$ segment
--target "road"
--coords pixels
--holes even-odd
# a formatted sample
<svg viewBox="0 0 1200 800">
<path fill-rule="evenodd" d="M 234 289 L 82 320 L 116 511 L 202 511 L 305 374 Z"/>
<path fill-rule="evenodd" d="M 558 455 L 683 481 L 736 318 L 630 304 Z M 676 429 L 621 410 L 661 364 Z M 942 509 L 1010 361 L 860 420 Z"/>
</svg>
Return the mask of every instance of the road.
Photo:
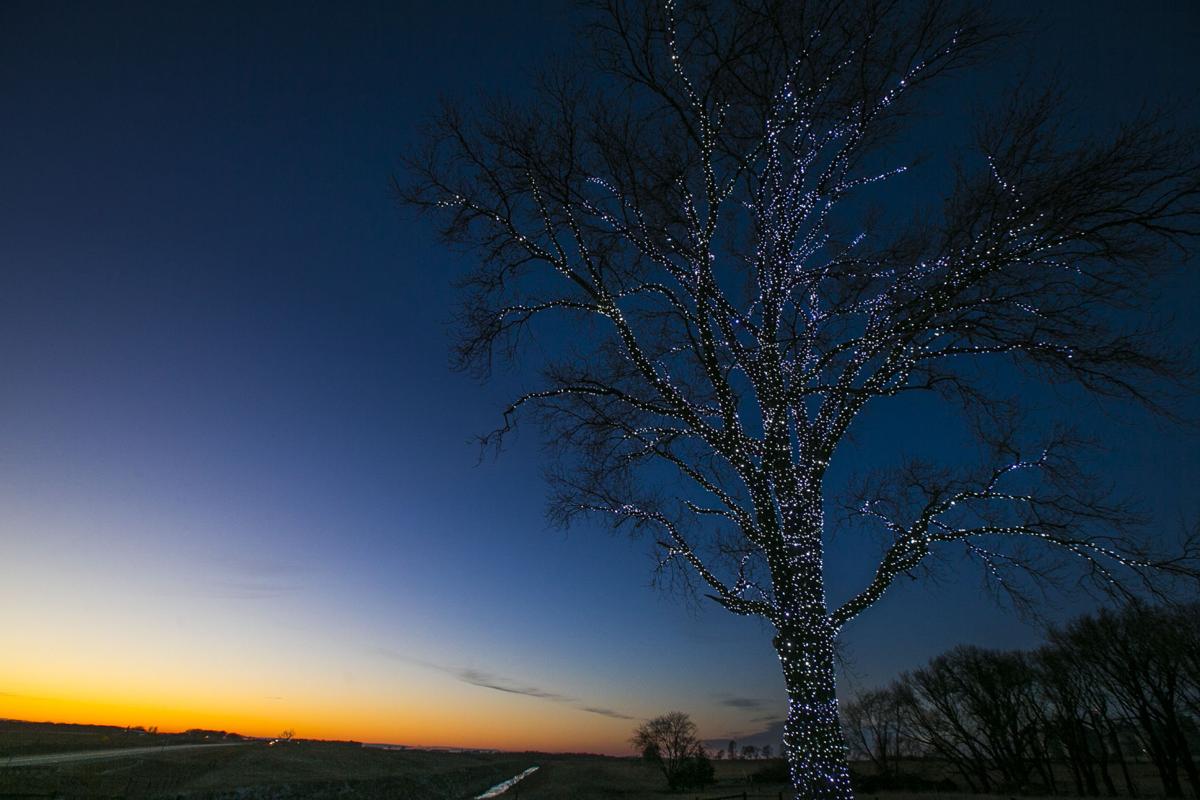
<svg viewBox="0 0 1200 800">
<path fill-rule="evenodd" d="M 475 800 L 489 800 L 503 794 L 509 789 L 540 768 L 537 766 L 532 766 L 510 779 L 496 785 L 476 797 Z"/>
<path fill-rule="evenodd" d="M 171 745 L 123 748 L 26 756 L 0 757 L 0 768 L 53 765 L 82 761 L 110 759 L 154 754 L 199 748 L 211 748 L 242 745 L 247 742 L 226 742 L 224 743 Z"/>
</svg>

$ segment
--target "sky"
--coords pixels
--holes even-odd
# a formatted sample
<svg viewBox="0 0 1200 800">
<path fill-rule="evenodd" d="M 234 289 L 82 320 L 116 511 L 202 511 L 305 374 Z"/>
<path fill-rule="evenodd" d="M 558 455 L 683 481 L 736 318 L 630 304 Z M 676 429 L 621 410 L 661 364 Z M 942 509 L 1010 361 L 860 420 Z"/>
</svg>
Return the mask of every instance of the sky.
<svg viewBox="0 0 1200 800">
<path fill-rule="evenodd" d="M 676 708 L 692 713 L 706 739 L 768 740 L 786 704 L 768 629 L 707 605 L 692 606 L 651 587 L 647 545 L 583 525 L 565 534 L 546 525 L 538 435 L 522 434 L 499 459 L 480 459 L 470 437 L 495 427 L 499 411 L 532 377 L 516 367 L 484 385 L 449 368 L 450 316 L 467 256 L 441 249 L 426 222 L 396 207 L 387 183 L 441 98 L 520 90 L 537 64 L 569 45 L 573 10 L 564 2 L 372 4 L 6 3 L 0 5 L 0 648 L 0 717 L 224 730 L 423 745 L 621 752 L 638 719 Z M 1122 117 L 1145 101 L 1168 104 L 1194 125 L 1200 82 L 1195 53 L 1200 13 L 1192 3 L 1054 3 L 1005 61 L 947 96 L 942 115 L 960 123 L 963 100 L 986 104 L 987 93 L 1031 64 L 1058 72 L 1085 127 Z M 982 598 L 977 574 L 961 574 L 933 586 L 902 586 L 846 630 L 843 691 L 879 684 L 960 642 L 1012 648 L 1036 644 L 1040 630 Z M 1197 432 L 1091 407 L 1073 411 L 1110 447 L 1102 461 L 1117 487 L 1141 500 L 1163 527 L 1195 514 L 1200 462 Z M 912 407 L 864 420 L 861 439 L 901 450 L 938 437 L 938 416 Z M 1192 268 L 1148 314 L 1175 316 L 1181 336 L 1196 339 L 1200 282 Z M 859 541 L 838 541 L 830 559 L 831 594 L 848 593 L 875 552 Z M 1078 597 L 1046 609 L 1059 619 L 1088 607 Z"/>
</svg>

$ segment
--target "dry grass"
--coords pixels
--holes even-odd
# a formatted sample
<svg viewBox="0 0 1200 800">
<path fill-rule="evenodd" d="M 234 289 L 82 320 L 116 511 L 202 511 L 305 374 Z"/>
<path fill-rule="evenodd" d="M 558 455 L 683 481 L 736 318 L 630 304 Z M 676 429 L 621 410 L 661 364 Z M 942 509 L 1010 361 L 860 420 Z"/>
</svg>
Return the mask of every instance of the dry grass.
<svg viewBox="0 0 1200 800">
<path fill-rule="evenodd" d="M 633 758 L 525 753 L 454 753 L 423 751 L 390 751 L 337 742 L 301 742 L 273 747 L 256 742 L 237 747 L 161 752 L 153 755 L 29 768 L 0 768 L 0 797 L 121 798 L 187 798 L 191 800 L 314 800 L 358 798 L 403 798 L 407 800 L 465 800 L 535 764 L 541 768 L 505 795 L 506 800 L 694 800 L 742 794 L 761 800 L 789 797 L 786 785 L 753 783 L 752 776 L 766 764 L 761 761 L 716 761 L 716 783 L 702 791 L 670 793 L 658 769 Z M 144 735 L 114 736 L 114 729 L 87 731 L 17 729 L 0 725 L 0 753 L 56 752 L 163 743 Z M 1009 800 L 1009 795 L 983 796 L 964 793 L 861 792 L 858 800 Z M 913 771 L 934 775 L 936 764 L 913 764 Z M 1141 784 L 1149 794 L 1154 788 L 1145 780 Z"/>
<path fill-rule="evenodd" d="M 50 723 L 34 723 L 0 720 L 0 760 L 6 757 L 129 747 L 140 747 L 199 742 L 203 740 L 180 735 L 155 735 L 108 726 L 65 725 Z"/>
<path fill-rule="evenodd" d="M 667 800 L 671 798 L 710 798 L 747 792 L 750 797 L 775 800 L 781 795 L 787 796 L 786 785 L 754 785 L 749 779 L 763 763 L 743 762 L 714 762 L 717 782 L 705 789 L 676 793 L 668 792 L 663 775 L 657 768 L 634 759 L 624 759 L 580 756 L 562 757 L 553 756 L 547 758 L 541 769 L 518 785 L 514 800 L 560 800 L 565 797 L 574 800 Z"/>
<path fill-rule="evenodd" d="M 527 767 L 530 758 L 508 754 L 453 754 L 416 751 L 387 751 L 337 743 L 303 743 L 274 747 L 254 742 L 243 746 L 200 750 L 166 751 L 152 755 L 38 767 L 0 768 L 0 797 L 8 794 L 71 798 L 179 798 L 279 798 L 349 798 L 401 797 L 416 800 L 455 800 L 475 794 Z"/>
</svg>

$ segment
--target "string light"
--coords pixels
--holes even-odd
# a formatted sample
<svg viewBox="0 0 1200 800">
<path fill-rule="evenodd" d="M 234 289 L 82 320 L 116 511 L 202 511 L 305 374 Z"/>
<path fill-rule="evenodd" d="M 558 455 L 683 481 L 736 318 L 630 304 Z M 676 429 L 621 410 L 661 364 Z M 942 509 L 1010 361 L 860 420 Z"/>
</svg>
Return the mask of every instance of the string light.
<svg viewBox="0 0 1200 800">
<path fill-rule="evenodd" d="M 851 800 L 852 792 L 838 713 L 833 648 L 841 628 L 881 598 L 898 576 L 912 572 L 936 546 L 961 545 L 1001 585 L 1012 558 L 984 543 L 1022 538 L 1057 547 L 1078 557 L 1105 580 L 1115 581 L 1110 564 L 1139 569 L 1150 564 L 1097 541 L 1074 537 L 1043 518 L 1044 500 L 1029 487 L 1055 470 L 1056 446 L 1030 458 L 1006 451 L 1004 462 L 972 484 L 957 483 L 932 493 L 907 517 L 876 498 L 863 500 L 856 513 L 884 529 L 890 541 L 868 585 L 833 610 L 826 600 L 824 566 L 824 476 L 851 424 L 871 400 L 933 387 L 937 367 L 966 356 L 1019 355 L 1055 361 L 1075 358 L 1078 349 L 1056 329 L 1054 304 L 1022 292 L 974 291 L 1010 264 L 1072 280 L 1085 274 L 1066 248 L 1076 233 L 1049 224 L 1021 191 L 1022 175 L 1006 173 L 1003 157 L 986 153 L 988 216 L 966 235 L 911 263 L 864 254 L 867 229 L 840 245 L 829 232 L 839 204 L 853 193 L 905 174 L 907 166 L 856 171 L 873 124 L 955 53 L 964 32 L 955 31 L 890 83 L 831 117 L 822 102 L 866 57 L 870 42 L 849 50 L 820 77 L 805 71 L 822 31 L 813 30 L 769 99 L 759 138 L 729 175 L 721 165 L 729 106 L 698 86 L 681 51 L 675 0 L 664 0 L 664 39 L 676 112 L 687 117 L 690 172 L 654 184 L 676 205 L 670 225 L 661 224 L 618 175 L 569 178 L 565 190 L 521 151 L 513 160 L 525 164 L 521 188 L 491 204 L 466 191 L 443 190 L 435 204 L 460 215 L 455 222 L 485 221 L 498 238 L 485 240 L 489 259 L 498 260 L 511 246 L 516 264 L 548 264 L 574 294 L 489 308 L 479 322 L 489 343 L 544 313 L 560 311 L 595 316 L 610 325 L 614 380 L 586 372 L 555 374 L 552 387 L 523 394 L 504 411 L 503 436 L 522 407 L 533 403 L 570 417 L 573 436 L 604 436 L 605 453 L 624 469 L 655 459 L 672 467 L 704 500 L 679 497 L 687 524 L 652 503 L 572 484 L 573 511 L 599 513 L 659 532 L 660 566 L 686 565 L 730 612 L 769 620 L 789 697 L 783 742 L 795 788 L 807 800 Z M 754 246 L 743 256 L 754 282 L 747 302 L 738 304 L 719 285 L 718 230 L 734 214 L 744 215 Z M 736 530 L 741 538 L 726 562 L 710 558 L 693 537 L 709 519 Z M 636 326 L 650 303 L 682 328 L 681 336 L 647 345 Z M 639 266 L 614 278 L 610 260 L 618 248 L 627 247 Z M 696 391 L 681 356 L 706 377 L 709 387 Z M 995 335 L 985 323 L 1000 318 L 1016 332 Z M 492 186 L 500 179 L 485 170 L 479 182 Z"/>
</svg>

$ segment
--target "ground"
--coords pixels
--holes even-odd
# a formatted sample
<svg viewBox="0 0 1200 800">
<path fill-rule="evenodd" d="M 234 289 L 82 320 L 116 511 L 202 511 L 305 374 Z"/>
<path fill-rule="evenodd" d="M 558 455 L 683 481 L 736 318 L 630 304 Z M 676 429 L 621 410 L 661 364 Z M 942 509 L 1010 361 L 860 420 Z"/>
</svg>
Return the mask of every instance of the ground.
<svg viewBox="0 0 1200 800">
<path fill-rule="evenodd" d="M 159 752 L 105 760 L 31 767 L 5 767 L 6 759 L 41 754 L 206 741 L 203 734 L 186 737 L 144 734 L 112 728 L 73 726 L 45 726 L 0 722 L 0 800 L 11 798 L 109 798 L 195 800 L 313 800 L 361 798 L 402 798 L 406 800 L 466 800 L 535 764 L 539 769 L 503 796 L 517 800 L 663 800 L 747 796 L 747 800 L 778 800 L 788 795 L 786 785 L 753 780 L 771 761 L 715 761 L 717 783 L 701 791 L 670 794 L 658 769 L 635 758 L 533 753 L 491 753 L 377 749 L 346 742 L 246 743 L 228 747 Z M 990 800 L 984 796 L 945 791 L 935 795 L 892 792 L 859 792 L 859 800 Z"/>
<path fill-rule="evenodd" d="M 138 729 L 127 729 L 111 726 L 34 723 L 0 719 L 0 758 L 41 754 L 162 745 L 199 743 L 218 740 L 213 738 L 216 732 L 191 734 L 157 734 Z"/>
<path fill-rule="evenodd" d="M 410 800 L 465 800 L 535 764 L 539 769 L 504 796 L 526 800 L 574 798 L 621 798 L 625 800 L 669 800 L 673 797 L 712 797 L 749 791 L 775 799 L 786 786 L 753 786 L 747 781 L 762 763 L 716 763 L 718 783 L 701 793 L 669 794 L 659 770 L 634 758 L 532 753 L 465 753 L 367 748 L 355 743 L 319 742 L 269 743 L 258 741 L 212 749 L 167 750 L 130 757 L 39 766 L 5 767 L 6 760 L 44 754 L 196 742 L 197 737 L 156 736 L 110 728 L 0 723 L 0 798 L 186 798 L 190 800 L 322 800 L 326 798 L 404 798 Z"/>
</svg>

